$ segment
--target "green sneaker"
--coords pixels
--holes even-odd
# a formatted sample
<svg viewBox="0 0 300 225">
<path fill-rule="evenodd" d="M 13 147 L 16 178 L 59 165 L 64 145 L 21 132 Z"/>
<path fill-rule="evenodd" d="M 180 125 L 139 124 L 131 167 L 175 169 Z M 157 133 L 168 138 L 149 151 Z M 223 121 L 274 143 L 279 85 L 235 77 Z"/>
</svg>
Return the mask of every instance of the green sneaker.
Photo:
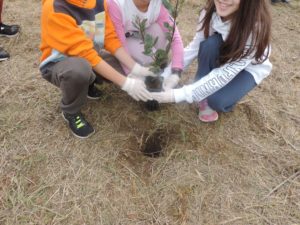
<svg viewBox="0 0 300 225">
<path fill-rule="evenodd" d="M 67 121 L 72 132 L 76 137 L 81 138 L 86 138 L 92 135 L 95 131 L 91 125 L 86 120 L 81 112 L 73 114 L 69 114 L 64 112 L 62 114 L 63 118 Z"/>
</svg>

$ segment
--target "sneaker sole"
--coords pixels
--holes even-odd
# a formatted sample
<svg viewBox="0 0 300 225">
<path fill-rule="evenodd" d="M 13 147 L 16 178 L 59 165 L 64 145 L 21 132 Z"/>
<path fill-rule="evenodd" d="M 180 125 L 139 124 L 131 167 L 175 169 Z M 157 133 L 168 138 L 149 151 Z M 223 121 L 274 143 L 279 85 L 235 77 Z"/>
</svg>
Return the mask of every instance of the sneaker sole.
<svg viewBox="0 0 300 225">
<path fill-rule="evenodd" d="M 0 61 L 5 61 L 9 59 L 9 57 L 5 58 L 1 58 Z"/>
<path fill-rule="evenodd" d="M 19 33 L 15 33 L 17 34 L 11 35 L 0 34 L 0 37 L 4 37 L 11 38 L 16 36 L 20 34 Z"/>
<path fill-rule="evenodd" d="M 79 136 L 76 134 L 70 129 L 69 129 L 74 136 L 81 139 L 86 139 L 95 133 L 95 130 L 87 136 L 85 137 Z M 69 121 L 65 118 L 64 114 L 62 111 L 62 115 L 63 119 L 68 123 L 69 126 Z"/>
<path fill-rule="evenodd" d="M 92 97 L 88 95 L 87 94 L 87 98 L 91 100 L 98 100 L 102 97 Z"/>
<path fill-rule="evenodd" d="M 216 119 L 215 117 L 213 120 L 206 120 L 200 117 L 202 116 L 198 115 L 199 120 L 206 123 L 213 122 L 217 121 L 219 116 L 217 113 Z"/>
</svg>

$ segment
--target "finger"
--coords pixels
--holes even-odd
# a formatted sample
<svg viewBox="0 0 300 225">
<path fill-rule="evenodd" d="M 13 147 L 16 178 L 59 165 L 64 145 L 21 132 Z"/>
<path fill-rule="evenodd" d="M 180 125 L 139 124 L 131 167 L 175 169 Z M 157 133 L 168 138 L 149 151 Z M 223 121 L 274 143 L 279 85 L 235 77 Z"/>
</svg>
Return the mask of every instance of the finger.
<svg viewBox="0 0 300 225">
<path fill-rule="evenodd" d="M 164 103 L 162 94 L 160 93 L 152 93 L 151 92 L 152 98 L 160 103 Z"/>
<path fill-rule="evenodd" d="M 166 86 L 163 87 L 164 91 L 167 91 L 172 89 L 172 87 L 166 85 Z"/>
<path fill-rule="evenodd" d="M 166 82 L 163 83 L 163 87 L 165 91 L 171 89 L 172 87 L 171 88 L 172 84 L 171 86 L 170 83 L 167 79 Z"/>
<path fill-rule="evenodd" d="M 139 96 L 140 100 L 143 100 L 141 101 L 145 102 L 149 100 L 153 100 L 151 99 L 150 99 L 143 95 L 141 95 Z"/>
<path fill-rule="evenodd" d="M 145 102 L 147 100 L 145 96 L 144 96 L 142 92 L 137 92 L 136 94 L 139 100 L 141 100 Z"/>
<path fill-rule="evenodd" d="M 150 76 L 155 77 L 159 74 L 156 74 L 153 72 L 148 68 L 147 67 L 146 72 L 145 70 L 143 74 L 145 74 L 146 76 Z"/>
<path fill-rule="evenodd" d="M 135 79 L 135 80 L 144 82 L 144 79 L 146 79 L 142 76 L 140 76 L 133 74 L 131 76 L 127 76 L 134 79 Z"/>
<path fill-rule="evenodd" d="M 140 83 L 139 83 L 137 87 L 137 92 L 143 93 L 142 92 L 146 93 L 150 93 L 147 89 L 147 88 L 144 82 Z"/>
<path fill-rule="evenodd" d="M 142 95 L 144 99 L 147 100 L 153 100 L 152 96 L 150 92 L 146 90 L 145 90 L 141 92 L 141 97 Z"/>
<path fill-rule="evenodd" d="M 134 100 L 139 101 L 139 100 L 138 96 L 134 95 L 131 95 L 131 96 Z"/>
</svg>

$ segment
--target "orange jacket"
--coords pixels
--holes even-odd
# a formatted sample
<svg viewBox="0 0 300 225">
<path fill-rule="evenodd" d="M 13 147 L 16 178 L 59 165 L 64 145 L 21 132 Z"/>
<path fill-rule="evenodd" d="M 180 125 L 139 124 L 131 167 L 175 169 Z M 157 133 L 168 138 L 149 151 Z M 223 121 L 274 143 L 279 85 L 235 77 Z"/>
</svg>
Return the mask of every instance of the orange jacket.
<svg viewBox="0 0 300 225">
<path fill-rule="evenodd" d="M 56 62 L 71 56 L 85 58 L 93 66 L 97 65 L 101 60 L 101 58 L 96 50 L 103 48 L 114 54 L 117 49 L 121 47 L 121 43 L 117 36 L 113 25 L 106 9 L 106 0 L 43 0 L 41 22 L 41 42 L 40 49 L 42 52 L 40 68 L 50 62 Z"/>
</svg>

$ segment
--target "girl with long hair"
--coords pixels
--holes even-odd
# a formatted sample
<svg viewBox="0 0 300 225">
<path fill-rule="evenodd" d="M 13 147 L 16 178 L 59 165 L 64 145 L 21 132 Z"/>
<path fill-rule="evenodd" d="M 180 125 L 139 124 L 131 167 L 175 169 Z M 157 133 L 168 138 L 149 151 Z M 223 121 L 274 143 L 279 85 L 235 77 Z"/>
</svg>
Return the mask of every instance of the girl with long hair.
<svg viewBox="0 0 300 225">
<path fill-rule="evenodd" d="M 270 50 L 270 41 L 271 19 L 268 0 L 207 0 L 206 7 L 200 12 L 199 28 L 190 44 L 184 50 L 184 70 L 188 67 L 194 59 L 198 59 L 198 67 L 195 78 L 195 82 L 178 89 L 165 90 L 165 92 L 153 93 L 154 98 L 162 103 L 173 102 L 180 102 L 185 101 L 190 103 L 194 102 L 198 103 L 199 111 L 199 120 L 206 122 L 210 122 L 218 119 L 218 112 L 226 112 L 231 111 L 238 101 L 259 84 L 265 78 L 271 73 L 272 65 L 269 60 Z"/>
</svg>

